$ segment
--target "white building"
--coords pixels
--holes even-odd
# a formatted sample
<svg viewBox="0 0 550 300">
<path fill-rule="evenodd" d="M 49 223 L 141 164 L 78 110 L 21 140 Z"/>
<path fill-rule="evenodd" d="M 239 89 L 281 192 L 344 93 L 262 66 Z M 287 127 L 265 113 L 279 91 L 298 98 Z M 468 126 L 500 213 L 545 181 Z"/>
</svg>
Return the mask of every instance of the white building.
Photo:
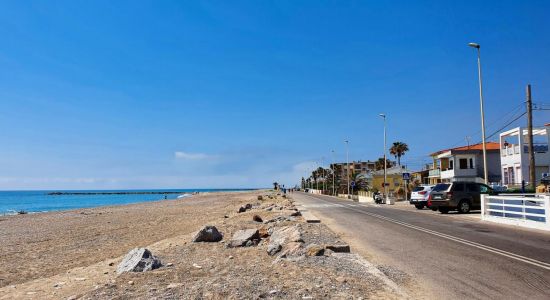
<svg viewBox="0 0 550 300">
<path fill-rule="evenodd" d="M 510 186 L 521 186 L 523 179 L 528 185 L 529 177 L 529 165 L 527 129 L 523 127 L 517 127 L 500 134 L 501 169 L 502 175 L 502 184 Z M 546 126 L 533 128 L 533 141 L 535 156 L 535 171 L 537 183 L 541 178 L 543 173 L 548 173 L 550 164 L 550 152 L 548 151 L 549 137 L 548 133 L 550 128 L 550 124 L 546 124 Z"/>
</svg>

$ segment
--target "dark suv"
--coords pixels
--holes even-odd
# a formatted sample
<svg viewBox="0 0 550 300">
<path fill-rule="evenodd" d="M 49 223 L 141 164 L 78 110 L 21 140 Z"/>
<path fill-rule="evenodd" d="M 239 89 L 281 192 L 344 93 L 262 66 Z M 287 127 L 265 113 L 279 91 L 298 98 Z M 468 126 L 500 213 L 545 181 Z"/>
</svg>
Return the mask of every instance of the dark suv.
<svg viewBox="0 0 550 300">
<path fill-rule="evenodd" d="M 458 210 L 459 213 L 467 213 L 473 209 L 481 209 L 481 194 L 495 194 L 495 192 L 488 186 L 484 184 L 472 182 L 463 182 L 457 181 L 457 182 L 437 184 L 432 190 L 429 197 L 428 206 L 434 211 L 438 210 L 442 213 L 447 213 L 451 210 Z"/>
</svg>

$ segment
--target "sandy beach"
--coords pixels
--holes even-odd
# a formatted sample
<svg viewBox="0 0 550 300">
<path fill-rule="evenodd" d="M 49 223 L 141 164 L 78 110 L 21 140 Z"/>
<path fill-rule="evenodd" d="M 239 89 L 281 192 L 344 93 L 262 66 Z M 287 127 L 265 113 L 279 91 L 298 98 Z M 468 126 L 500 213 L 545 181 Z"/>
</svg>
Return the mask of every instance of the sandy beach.
<svg viewBox="0 0 550 300">
<path fill-rule="evenodd" d="M 288 206 L 288 199 L 277 199 L 258 202 L 257 197 L 266 191 L 215 193 L 198 195 L 180 200 L 169 200 L 128 205 L 26 215 L 0 217 L 0 249 L 3 254 L 0 259 L 0 299 L 71 299 L 190 298 L 295 298 L 299 295 L 308 296 L 345 298 L 362 295 L 373 298 L 382 297 L 398 298 L 399 294 L 392 290 L 366 266 L 357 263 L 357 256 L 314 257 L 295 261 L 277 260 L 266 253 L 266 243 L 253 247 L 227 248 L 224 244 L 238 229 L 257 228 L 261 225 L 251 219 L 255 213 L 266 219 L 289 214 L 281 203 L 280 210 L 270 211 L 263 208 L 285 201 L 284 207 Z M 147 247 L 162 259 L 164 267 L 148 272 L 117 275 L 115 270 L 122 257 L 134 247 Z M 300 218 L 283 224 L 301 226 L 305 244 L 343 242 L 324 225 L 304 223 Z M 207 224 L 216 226 L 225 234 L 222 243 L 191 243 L 192 234 Z M 237 213 L 239 206 L 252 203 L 255 208 L 243 213 Z"/>
</svg>

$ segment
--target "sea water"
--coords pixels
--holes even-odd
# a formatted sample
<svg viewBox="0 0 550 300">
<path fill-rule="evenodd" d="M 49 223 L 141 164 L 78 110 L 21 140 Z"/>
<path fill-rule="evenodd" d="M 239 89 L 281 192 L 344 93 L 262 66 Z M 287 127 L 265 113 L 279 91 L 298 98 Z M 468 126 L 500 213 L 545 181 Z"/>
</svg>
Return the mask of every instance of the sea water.
<svg viewBox="0 0 550 300">
<path fill-rule="evenodd" d="M 166 197 L 169 199 L 175 199 L 179 196 L 184 195 L 190 195 L 194 192 L 202 193 L 207 192 L 236 191 L 242 191 L 250 189 L 179 189 L 175 190 L 93 190 L 65 191 L 61 190 L 37 191 L 0 191 L 0 215 L 15 214 L 21 211 L 32 213 L 95 207 L 102 206 L 117 205 L 162 200 Z M 114 193 L 118 193 L 122 192 L 128 194 L 101 194 L 104 193 Z M 63 194 L 58 195 L 49 194 L 58 192 Z M 164 192 L 178 192 L 165 195 Z M 83 194 L 64 194 L 63 193 L 85 193 Z M 157 194 L 145 194 L 147 193 L 159 193 Z"/>
</svg>

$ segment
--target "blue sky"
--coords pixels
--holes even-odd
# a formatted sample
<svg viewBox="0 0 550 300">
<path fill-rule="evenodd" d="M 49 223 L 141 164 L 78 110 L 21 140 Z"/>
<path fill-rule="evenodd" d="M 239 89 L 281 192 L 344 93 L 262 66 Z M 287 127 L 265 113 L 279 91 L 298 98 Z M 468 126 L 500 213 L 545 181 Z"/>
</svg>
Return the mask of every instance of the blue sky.
<svg viewBox="0 0 550 300">
<path fill-rule="evenodd" d="M 377 159 L 383 153 L 381 112 L 388 114 L 388 141 L 405 141 L 411 149 L 402 162 L 415 170 L 428 160 L 427 154 L 440 149 L 465 144 L 465 136 L 479 141 L 479 104 L 475 50 L 466 46 L 471 40 L 481 44 L 488 132 L 493 132 L 523 106 L 526 83 L 532 83 L 535 103 L 550 103 L 550 2 L 542 1 L 215 1 L 0 1 L 0 189 L 190 188 L 267 187 L 275 180 L 288 184 L 295 183 L 315 161 L 330 161 L 330 150 L 335 149 L 337 160 L 345 160 L 344 139 L 350 139 L 350 159 Z M 534 117 L 537 125 L 550 121 L 549 113 L 537 110 Z M 526 123 L 524 118 L 512 125 Z"/>
</svg>

